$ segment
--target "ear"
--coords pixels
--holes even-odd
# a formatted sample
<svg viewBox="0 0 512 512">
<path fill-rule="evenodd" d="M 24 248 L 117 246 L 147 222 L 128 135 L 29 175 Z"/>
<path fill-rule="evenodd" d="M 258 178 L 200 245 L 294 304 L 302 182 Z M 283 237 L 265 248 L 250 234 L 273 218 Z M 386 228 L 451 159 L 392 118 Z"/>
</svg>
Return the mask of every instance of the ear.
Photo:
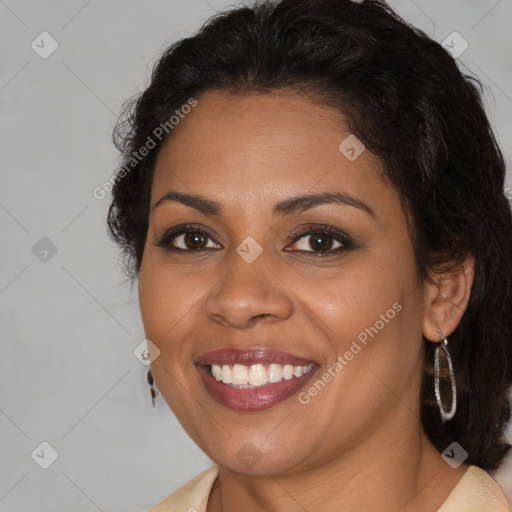
<svg viewBox="0 0 512 512">
<path fill-rule="evenodd" d="M 446 272 L 432 275 L 432 279 L 425 283 L 425 304 L 423 328 L 423 336 L 430 341 L 440 341 L 438 329 L 447 337 L 454 331 L 460 322 L 468 304 L 474 276 L 474 258 L 470 255 L 462 264 Z"/>
</svg>

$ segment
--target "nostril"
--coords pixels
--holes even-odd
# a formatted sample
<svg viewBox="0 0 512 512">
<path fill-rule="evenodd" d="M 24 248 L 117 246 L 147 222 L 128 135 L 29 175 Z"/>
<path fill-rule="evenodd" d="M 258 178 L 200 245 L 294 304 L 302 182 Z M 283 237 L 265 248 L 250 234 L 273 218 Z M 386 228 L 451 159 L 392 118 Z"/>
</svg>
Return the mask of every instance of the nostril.
<svg viewBox="0 0 512 512">
<path fill-rule="evenodd" d="M 259 314 L 261 315 L 256 315 L 251 318 L 250 321 L 254 323 L 254 322 L 259 320 L 262 319 L 274 319 L 278 318 L 271 314 Z"/>
</svg>

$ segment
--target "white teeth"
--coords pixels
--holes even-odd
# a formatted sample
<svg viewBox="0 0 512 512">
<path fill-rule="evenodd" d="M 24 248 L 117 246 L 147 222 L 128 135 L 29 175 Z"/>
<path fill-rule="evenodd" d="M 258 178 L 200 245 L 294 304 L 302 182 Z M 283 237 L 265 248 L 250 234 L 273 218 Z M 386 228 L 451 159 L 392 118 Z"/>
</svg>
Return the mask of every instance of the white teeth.
<svg viewBox="0 0 512 512">
<path fill-rule="evenodd" d="M 284 365 L 273 363 L 266 368 L 263 364 L 255 364 L 248 366 L 240 364 L 236 364 L 232 366 L 212 364 L 211 369 L 212 376 L 218 381 L 231 385 L 234 387 L 247 388 L 261 387 L 269 383 L 274 383 L 281 382 L 283 379 L 288 380 L 304 375 L 312 370 L 313 364 L 302 366 Z"/>
<path fill-rule="evenodd" d="M 232 374 L 231 369 L 229 365 L 223 365 L 222 370 L 221 381 L 224 383 L 228 384 L 232 383 Z M 212 369 L 213 371 L 213 366 L 218 366 L 216 365 L 212 365 Z"/>
<path fill-rule="evenodd" d="M 256 364 L 251 366 L 248 377 L 249 383 L 253 386 L 262 386 L 268 382 L 267 371 L 262 364 Z"/>
<path fill-rule="evenodd" d="M 232 374 L 232 385 L 243 385 L 248 384 L 249 381 L 248 370 L 246 366 L 239 364 L 235 364 L 233 367 L 231 374 Z"/>
<path fill-rule="evenodd" d="M 268 370 L 268 374 L 269 382 L 273 383 L 282 381 L 283 373 L 282 366 L 279 364 L 270 364 Z"/>
<path fill-rule="evenodd" d="M 212 368 L 212 374 L 214 378 L 218 381 L 222 381 L 223 372 L 222 368 L 218 365 L 213 365 Z"/>
<path fill-rule="evenodd" d="M 293 376 L 293 371 L 294 367 L 291 365 L 285 365 L 283 371 L 283 376 L 285 380 L 290 380 Z"/>
</svg>

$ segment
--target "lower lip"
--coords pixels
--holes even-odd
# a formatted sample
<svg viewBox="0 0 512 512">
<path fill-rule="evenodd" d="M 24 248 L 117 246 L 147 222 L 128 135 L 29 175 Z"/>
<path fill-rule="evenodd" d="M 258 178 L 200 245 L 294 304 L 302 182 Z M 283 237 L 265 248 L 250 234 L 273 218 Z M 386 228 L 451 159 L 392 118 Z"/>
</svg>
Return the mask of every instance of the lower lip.
<svg viewBox="0 0 512 512">
<path fill-rule="evenodd" d="M 306 374 L 299 377 L 294 377 L 289 380 L 283 380 L 277 383 L 272 383 L 256 388 L 250 388 L 242 389 L 231 387 L 217 380 L 211 376 L 209 368 L 205 366 L 197 366 L 198 371 L 207 390 L 214 399 L 222 405 L 233 410 L 249 412 L 266 409 L 274 406 L 284 401 L 297 393 L 306 383 L 316 371 L 316 367 Z"/>
</svg>

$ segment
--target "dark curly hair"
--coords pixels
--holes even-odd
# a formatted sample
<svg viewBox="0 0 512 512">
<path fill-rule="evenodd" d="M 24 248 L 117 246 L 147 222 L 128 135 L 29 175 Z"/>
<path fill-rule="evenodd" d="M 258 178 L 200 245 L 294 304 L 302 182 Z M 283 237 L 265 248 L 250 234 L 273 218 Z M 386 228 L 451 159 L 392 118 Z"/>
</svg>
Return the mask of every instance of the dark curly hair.
<svg viewBox="0 0 512 512">
<path fill-rule="evenodd" d="M 458 409 L 454 418 L 443 425 L 435 402 L 431 363 L 435 344 L 425 341 L 425 369 L 421 394 L 421 417 L 424 430 L 440 452 L 455 440 L 470 454 L 467 462 L 488 470 L 496 469 L 509 447 L 502 432 L 510 414 L 508 392 L 511 381 L 512 342 L 512 217 L 509 203 L 504 193 L 505 165 L 481 102 L 481 84 L 473 77 L 462 74 L 451 55 L 427 35 L 406 23 L 381 0 L 285 0 L 261 2 L 251 7 L 239 7 L 215 16 L 195 35 L 169 46 L 154 68 L 149 87 L 126 106 L 114 133 L 114 139 L 125 160 L 113 179 L 112 201 L 108 216 L 109 234 L 122 249 L 124 269 L 133 282 L 140 269 L 148 225 L 151 184 L 156 157 L 165 137 L 157 137 L 164 125 L 170 137 L 169 119 L 206 91 L 215 89 L 238 93 L 292 90 L 344 113 L 350 128 L 382 162 L 386 179 L 398 192 L 409 221 L 419 276 L 424 280 L 463 263 L 469 255 L 475 258 L 475 275 L 468 308 L 449 340 L 458 387 Z"/>
</svg>

